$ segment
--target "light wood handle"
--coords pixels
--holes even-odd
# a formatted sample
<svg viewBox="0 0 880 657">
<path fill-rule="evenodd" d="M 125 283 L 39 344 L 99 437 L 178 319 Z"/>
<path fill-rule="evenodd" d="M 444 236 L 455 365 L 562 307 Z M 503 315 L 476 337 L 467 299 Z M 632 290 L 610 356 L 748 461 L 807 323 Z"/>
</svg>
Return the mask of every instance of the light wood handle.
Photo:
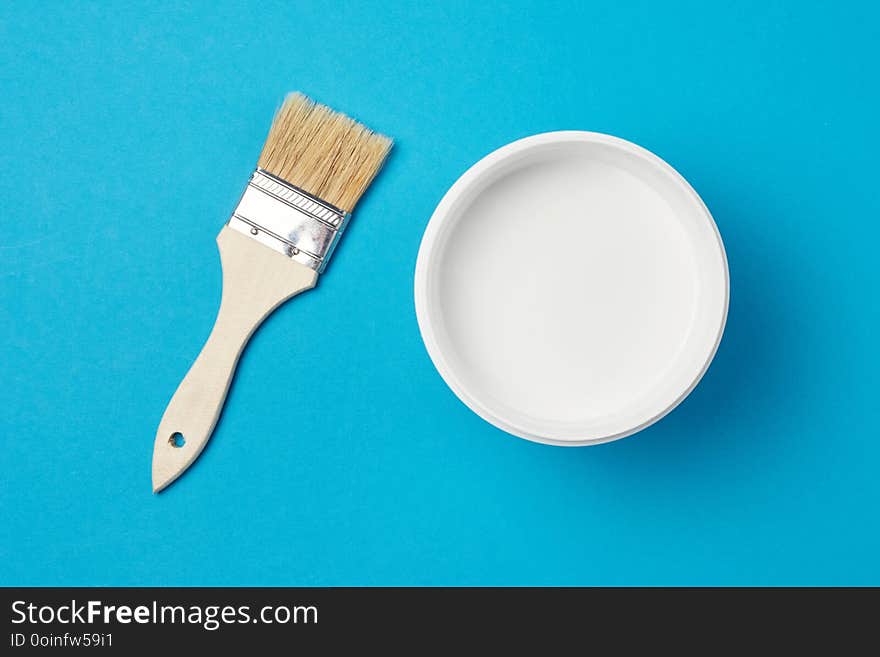
<svg viewBox="0 0 880 657">
<path fill-rule="evenodd" d="M 199 455 L 210 437 L 220 415 L 225 398 L 240 355 L 249 338 L 264 319 L 279 305 L 293 296 L 314 286 L 318 277 L 315 271 L 283 255 L 228 227 L 224 227 L 217 238 L 223 272 L 223 287 L 220 307 L 216 321 L 206 344 L 175 392 L 161 420 L 154 445 L 152 476 L 154 492 L 158 492 L 179 476 Z"/>
</svg>

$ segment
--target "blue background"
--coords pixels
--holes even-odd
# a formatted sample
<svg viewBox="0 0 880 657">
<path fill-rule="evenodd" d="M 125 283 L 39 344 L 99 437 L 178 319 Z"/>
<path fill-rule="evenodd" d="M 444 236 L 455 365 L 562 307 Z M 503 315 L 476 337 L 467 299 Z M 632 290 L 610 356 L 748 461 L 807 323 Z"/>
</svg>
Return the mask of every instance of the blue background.
<svg viewBox="0 0 880 657">
<path fill-rule="evenodd" d="M 877 392 L 877 244 L 880 237 L 878 48 L 880 13 L 875 3 L 760 2 L 725 3 L 334 3 L 5 3 L 0 11 L 0 466 L 0 583 L 21 585 L 664 584 L 880 584 L 880 451 Z M 715 216 L 728 250 L 733 288 L 728 327 L 714 364 L 695 392 L 666 419 L 633 438 L 595 448 L 559 449 L 514 439 L 476 418 L 444 386 L 420 343 L 411 284 L 420 237 L 434 206 L 454 180 L 479 157 L 516 138 L 556 129 L 602 130 L 642 144 L 670 162 L 692 182 Z M 279 309 L 256 335 L 244 356 L 221 422 L 205 454 L 186 475 L 160 496 L 149 491 L 154 432 L 167 402 L 210 330 L 221 293 L 215 237 L 239 197 L 279 101 L 296 88 L 396 138 L 394 154 L 364 201 L 318 289 Z"/>
</svg>

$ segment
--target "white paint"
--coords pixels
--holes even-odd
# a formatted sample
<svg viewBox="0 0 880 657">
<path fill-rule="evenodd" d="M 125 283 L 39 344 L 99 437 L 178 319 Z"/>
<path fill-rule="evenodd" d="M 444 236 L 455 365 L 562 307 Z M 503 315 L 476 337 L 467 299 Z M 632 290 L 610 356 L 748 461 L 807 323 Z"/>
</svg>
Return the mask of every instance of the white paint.
<svg viewBox="0 0 880 657">
<path fill-rule="evenodd" d="M 626 436 L 656 421 L 680 402 L 701 378 L 717 348 L 726 318 L 729 284 L 724 248 L 710 214 L 692 188 L 668 164 L 638 146 L 610 136 L 584 132 L 558 132 L 534 136 L 510 144 L 484 158 L 459 179 L 439 204 L 424 235 L 416 271 L 415 294 L 419 325 L 430 356 L 446 383 L 472 410 L 505 431 L 534 441 L 570 445 L 592 444 Z"/>
</svg>

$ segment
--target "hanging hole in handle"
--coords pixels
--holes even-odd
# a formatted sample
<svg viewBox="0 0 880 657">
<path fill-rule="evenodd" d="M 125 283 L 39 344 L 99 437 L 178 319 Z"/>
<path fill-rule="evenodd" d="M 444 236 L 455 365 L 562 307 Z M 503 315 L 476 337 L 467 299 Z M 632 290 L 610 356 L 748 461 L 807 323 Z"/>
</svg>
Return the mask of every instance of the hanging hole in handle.
<svg viewBox="0 0 880 657">
<path fill-rule="evenodd" d="M 168 442 L 171 446 L 176 448 L 180 448 L 184 446 L 186 441 L 182 433 L 178 432 L 174 432 L 170 437 Z"/>
</svg>

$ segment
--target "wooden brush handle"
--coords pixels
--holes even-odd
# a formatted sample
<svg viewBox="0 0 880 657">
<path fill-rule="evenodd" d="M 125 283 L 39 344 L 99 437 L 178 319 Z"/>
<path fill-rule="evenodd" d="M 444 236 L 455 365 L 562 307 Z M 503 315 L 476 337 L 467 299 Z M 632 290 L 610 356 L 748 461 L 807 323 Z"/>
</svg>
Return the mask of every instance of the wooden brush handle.
<svg viewBox="0 0 880 657">
<path fill-rule="evenodd" d="M 217 422 L 240 355 L 249 338 L 262 321 L 279 305 L 293 296 L 314 286 L 318 277 L 315 271 L 287 257 L 228 227 L 224 227 L 217 238 L 223 272 L 223 286 L 220 308 L 212 332 L 198 357 L 180 384 L 164 413 L 155 439 L 152 474 L 154 491 L 160 490 L 182 473 L 199 455 L 207 442 Z"/>
</svg>

